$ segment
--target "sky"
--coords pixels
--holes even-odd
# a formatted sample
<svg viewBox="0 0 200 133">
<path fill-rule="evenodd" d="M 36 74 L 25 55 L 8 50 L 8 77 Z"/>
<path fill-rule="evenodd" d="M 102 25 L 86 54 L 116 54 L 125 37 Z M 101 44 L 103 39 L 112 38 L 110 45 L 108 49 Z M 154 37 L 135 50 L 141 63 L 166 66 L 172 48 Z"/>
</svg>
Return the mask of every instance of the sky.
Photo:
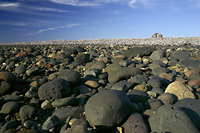
<svg viewBox="0 0 200 133">
<path fill-rule="evenodd" d="M 163 34 L 164 37 L 187 37 L 200 36 L 200 0 L 0 0 L 0 43 L 21 42 L 39 41 L 60 40 L 73 40 L 96 39 L 130 38 L 148 38 L 157 32 Z"/>
</svg>

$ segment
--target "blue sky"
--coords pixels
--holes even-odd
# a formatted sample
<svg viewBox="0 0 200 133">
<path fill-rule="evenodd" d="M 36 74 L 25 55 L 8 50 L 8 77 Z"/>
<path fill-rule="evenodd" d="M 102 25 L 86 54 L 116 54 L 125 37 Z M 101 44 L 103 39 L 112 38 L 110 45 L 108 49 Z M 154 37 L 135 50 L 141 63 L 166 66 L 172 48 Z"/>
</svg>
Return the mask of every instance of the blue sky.
<svg viewBox="0 0 200 133">
<path fill-rule="evenodd" d="M 52 40 L 71 40 L 94 39 L 123 38 L 142 38 L 151 37 L 152 34 L 156 32 L 162 33 L 164 37 L 187 37 L 200 36 L 200 0 L 0 0 L 0 43 L 9 42 L 41 41 Z"/>
</svg>

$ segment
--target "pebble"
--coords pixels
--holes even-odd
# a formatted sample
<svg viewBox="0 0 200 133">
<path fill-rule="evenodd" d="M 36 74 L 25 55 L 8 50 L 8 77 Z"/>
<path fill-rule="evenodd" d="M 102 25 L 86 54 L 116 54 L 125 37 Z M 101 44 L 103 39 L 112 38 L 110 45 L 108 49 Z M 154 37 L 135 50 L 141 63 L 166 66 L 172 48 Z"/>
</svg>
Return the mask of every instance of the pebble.
<svg viewBox="0 0 200 133">
<path fill-rule="evenodd" d="M 100 40 L 64 41 L 62 45 L 57 45 L 58 41 L 48 41 L 48 45 L 28 45 L 29 43 L 22 45 L 1 45 L 0 52 L 0 107 L 1 111 L 0 116 L 0 131 L 5 133 L 14 132 L 20 133 L 29 132 L 63 132 L 126 132 L 200 132 L 199 124 L 200 120 L 199 103 L 200 91 L 199 86 L 200 70 L 199 45 L 192 45 L 200 42 L 196 37 L 192 38 L 178 38 L 178 42 L 175 38 L 165 38 L 161 39 L 151 38 L 147 38 L 142 41 L 137 39 L 104 39 Z M 74 120 L 73 124 L 69 124 L 69 120 Z M 187 44 L 188 40 L 192 44 Z M 158 43 L 161 45 L 152 45 Z M 95 43 L 103 43 L 97 45 Z M 46 44 L 46 42 L 41 43 Z"/>
</svg>

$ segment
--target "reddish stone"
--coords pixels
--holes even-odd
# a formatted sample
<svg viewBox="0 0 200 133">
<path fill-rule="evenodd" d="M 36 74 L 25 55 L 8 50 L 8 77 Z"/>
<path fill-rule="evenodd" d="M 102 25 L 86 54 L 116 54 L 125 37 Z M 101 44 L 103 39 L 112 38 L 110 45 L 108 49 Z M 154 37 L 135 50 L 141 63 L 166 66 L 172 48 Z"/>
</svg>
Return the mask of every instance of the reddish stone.
<svg viewBox="0 0 200 133">
<path fill-rule="evenodd" d="M 47 63 L 49 64 L 45 65 L 46 68 L 51 68 L 52 67 L 51 64 Z"/>
<path fill-rule="evenodd" d="M 97 89 L 93 89 L 92 92 L 92 94 L 96 94 L 97 93 Z"/>
<path fill-rule="evenodd" d="M 59 53 L 55 55 L 51 58 L 54 58 L 58 60 L 61 55 L 63 55 L 63 53 Z"/>
<path fill-rule="evenodd" d="M 194 70 L 190 70 L 185 72 L 185 76 L 187 77 L 191 76 L 189 75 L 193 73 L 200 74 L 196 71 Z"/>
<path fill-rule="evenodd" d="M 5 81 L 2 81 L 0 87 L 0 94 L 2 95 L 7 91 L 10 89 L 10 84 Z"/>
<path fill-rule="evenodd" d="M 98 88 L 99 87 L 99 83 L 95 81 L 89 80 L 85 82 L 85 85 L 87 85 L 93 88 Z"/>
<path fill-rule="evenodd" d="M 125 59 L 128 58 L 124 55 L 117 55 L 113 57 L 116 58 L 121 58 Z"/>
<path fill-rule="evenodd" d="M 22 57 L 26 57 L 27 55 L 27 53 L 25 52 L 20 52 L 15 56 L 17 57 L 21 56 Z"/>
<path fill-rule="evenodd" d="M 188 84 L 188 85 L 192 86 L 190 85 L 199 85 L 200 87 L 200 78 L 196 79 L 194 79 L 189 81 Z"/>
</svg>

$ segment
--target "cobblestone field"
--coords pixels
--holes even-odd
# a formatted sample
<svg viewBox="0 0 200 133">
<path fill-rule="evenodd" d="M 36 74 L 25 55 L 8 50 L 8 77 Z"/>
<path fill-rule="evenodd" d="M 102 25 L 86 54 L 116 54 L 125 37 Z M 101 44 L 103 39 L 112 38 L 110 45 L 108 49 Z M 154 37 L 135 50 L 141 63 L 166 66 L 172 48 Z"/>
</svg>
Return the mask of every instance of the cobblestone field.
<svg viewBox="0 0 200 133">
<path fill-rule="evenodd" d="M 152 45 L 158 45 L 156 44 L 163 45 L 177 45 L 186 44 L 199 45 L 200 43 L 200 37 L 175 37 L 171 38 L 160 38 L 162 39 L 156 38 L 133 38 L 115 39 L 99 39 L 81 40 L 64 40 L 46 41 L 42 41 L 30 42 L 26 42 L 8 43 L 0 43 L 0 45 L 23 45 L 38 44 L 42 44 L 40 45 L 47 44 L 111 44 L 109 45 L 116 44 L 126 44 L 130 45 L 137 44 L 141 45 L 145 44 Z"/>
</svg>

